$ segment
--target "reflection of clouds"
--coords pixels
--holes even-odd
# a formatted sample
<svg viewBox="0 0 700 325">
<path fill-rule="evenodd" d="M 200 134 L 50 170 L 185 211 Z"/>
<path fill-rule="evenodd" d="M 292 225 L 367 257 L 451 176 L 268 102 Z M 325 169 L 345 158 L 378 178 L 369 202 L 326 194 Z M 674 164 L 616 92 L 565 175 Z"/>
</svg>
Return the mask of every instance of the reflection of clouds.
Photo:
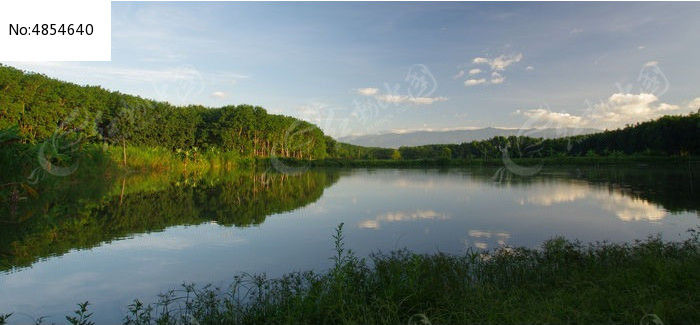
<svg viewBox="0 0 700 325">
<path fill-rule="evenodd" d="M 559 184 L 546 186 L 536 189 L 532 195 L 528 196 L 527 201 L 528 203 L 541 206 L 549 206 L 560 203 L 572 202 L 585 197 L 590 191 L 587 186 L 579 184 L 572 183 L 570 184 Z"/>
<path fill-rule="evenodd" d="M 439 213 L 433 210 L 417 210 L 413 212 L 407 212 L 401 211 L 391 212 L 378 216 L 374 219 L 369 219 L 361 221 L 358 225 L 360 228 L 371 229 L 379 229 L 381 222 L 391 222 L 415 220 L 444 220 L 449 219 L 449 216 L 443 213 Z"/>
<path fill-rule="evenodd" d="M 379 223 L 377 220 L 363 220 L 365 221 L 361 221 L 358 226 L 361 228 L 370 229 L 378 229 L 380 224 Z"/>
<path fill-rule="evenodd" d="M 633 199 L 622 195 L 618 193 L 613 193 L 608 196 L 602 207 L 607 210 L 615 213 L 621 221 L 661 221 L 666 215 L 666 211 L 646 201 L 639 199 Z"/>
<path fill-rule="evenodd" d="M 224 244 L 237 243 L 247 241 L 243 238 L 237 238 L 230 234 L 226 234 L 228 229 L 218 226 L 215 222 L 192 227 L 200 231 L 194 234 L 186 232 L 187 226 L 180 226 L 171 228 L 168 232 L 160 232 L 140 235 L 126 239 L 114 241 L 103 248 L 110 250 L 140 250 L 144 249 L 157 250 L 182 250 L 203 245 L 216 246 Z M 213 231 L 207 232 L 205 228 L 212 228 L 220 231 Z"/>
<path fill-rule="evenodd" d="M 152 249 L 161 250 L 179 250 L 191 247 L 195 244 L 193 241 L 182 238 L 168 237 L 157 237 L 143 238 L 141 236 L 113 242 L 109 245 L 109 249 L 114 250 Z"/>
<path fill-rule="evenodd" d="M 485 239 L 489 239 L 493 237 L 497 240 L 497 244 L 500 246 L 506 245 L 506 240 L 510 239 L 510 234 L 506 232 L 496 232 L 473 229 L 468 232 L 470 237 L 478 239 L 473 241 L 473 246 L 480 249 L 487 249 L 489 244 L 481 240 Z M 465 240 L 465 244 L 469 242 Z"/>
<path fill-rule="evenodd" d="M 598 202 L 598 205 L 605 210 L 614 213 L 621 221 L 661 221 L 667 214 L 665 210 L 645 200 L 629 197 L 624 195 L 618 190 L 610 191 L 590 186 L 585 183 L 571 182 L 564 183 L 540 184 L 538 188 L 528 193 L 527 197 L 519 200 L 520 204 L 528 203 L 540 206 L 549 206 L 562 203 L 573 202 L 582 199 L 590 199 Z"/>
<path fill-rule="evenodd" d="M 404 189 L 410 189 L 433 190 L 437 189 L 448 190 L 448 189 L 461 191 L 470 190 L 479 190 L 481 185 L 479 181 L 474 181 L 471 176 L 457 173 L 451 174 L 449 178 L 436 178 L 431 175 L 425 174 L 421 175 L 417 175 L 411 172 L 404 173 L 394 174 L 384 178 L 381 174 L 371 181 L 378 181 L 384 184 L 388 184 L 392 187 Z"/>
<path fill-rule="evenodd" d="M 398 178 L 390 184 L 396 187 L 403 188 L 420 189 L 429 190 L 434 189 L 437 185 L 434 179 L 418 180 L 407 178 Z"/>
<path fill-rule="evenodd" d="M 474 246 L 480 249 L 486 249 L 488 248 L 488 244 L 487 243 L 479 242 L 474 242 Z"/>
</svg>

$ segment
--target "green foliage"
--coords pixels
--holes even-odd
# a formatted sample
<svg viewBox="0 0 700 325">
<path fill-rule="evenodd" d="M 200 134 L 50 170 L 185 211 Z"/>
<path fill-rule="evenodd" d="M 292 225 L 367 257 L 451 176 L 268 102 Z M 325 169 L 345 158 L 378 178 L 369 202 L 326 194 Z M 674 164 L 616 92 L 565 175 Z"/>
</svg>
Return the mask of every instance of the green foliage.
<svg viewBox="0 0 700 325">
<path fill-rule="evenodd" d="M 487 140 L 456 144 L 440 144 L 398 148 L 403 159 L 436 159 L 440 158 L 467 159 L 499 160 L 507 152 L 510 158 L 588 157 L 606 156 L 616 158 L 632 155 L 651 156 L 683 156 L 700 154 L 700 119 L 700 113 L 692 113 L 685 116 L 665 116 L 653 121 L 649 121 L 628 126 L 622 129 L 586 135 L 547 139 L 511 136 L 507 137 L 499 136 Z"/>
<path fill-rule="evenodd" d="M 197 147 L 205 149 L 215 147 L 225 151 L 233 151 L 242 157 L 263 157 L 274 156 L 304 159 L 317 159 L 326 157 L 328 139 L 317 126 L 288 116 L 268 114 L 262 107 L 249 105 L 227 106 L 219 108 L 208 108 L 193 105 L 184 107 L 105 90 L 98 87 L 80 86 L 49 78 L 40 74 L 26 73 L 16 69 L 0 65 L 0 130 L 8 130 L 0 133 L 0 143 L 4 142 L 7 134 L 16 134 L 20 142 L 37 143 L 49 138 L 56 130 L 59 125 L 77 135 L 87 138 L 94 142 L 106 142 L 121 146 L 129 145 L 188 150 Z"/>
<path fill-rule="evenodd" d="M 134 325 L 153 324 L 377 324 L 421 323 L 440 324 L 584 324 L 595 323 L 636 324 L 648 317 L 670 324 L 692 324 L 700 322 L 697 303 L 700 299 L 697 284 L 700 278 L 697 268 L 700 263 L 700 244 L 697 231 L 692 228 L 690 238 L 681 242 L 665 242 L 658 236 L 623 244 L 600 242 L 586 244 L 557 237 L 544 242 L 540 249 L 517 247 L 503 247 L 488 251 L 470 249 L 464 255 L 418 254 L 403 250 L 371 255 L 372 266 L 368 267 L 343 248 L 343 231 L 341 223 L 333 237 L 336 250 L 333 267 L 324 273 L 294 272 L 272 280 L 263 274 L 240 274 L 227 289 L 184 283 L 180 289 L 173 289 L 159 295 L 157 303 L 145 305 L 138 300 L 129 305 L 124 324 Z M 82 304 L 74 320 L 87 324 L 86 304 Z"/>
<path fill-rule="evenodd" d="M 0 144 L 5 144 L 10 141 L 17 140 L 21 138 L 19 132 L 19 126 L 16 124 L 4 129 L 0 129 Z"/>
<path fill-rule="evenodd" d="M 15 268 L 29 266 L 42 257 L 59 255 L 71 250 L 94 247 L 105 242 L 139 233 L 158 231 L 174 225 L 193 225 L 214 221 L 221 225 L 242 227 L 261 224 L 270 215 L 296 209 L 320 198 L 325 188 L 338 180 L 338 171 L 318 171 L 295 175 L 249 170 L 203 174 L 160 173 L 154 174 L 133 174 L 127 177 L 111 179 L 95 178 L 79 169 L 73 180 L 60 178 L 53 183 L 37 188 L 38 195 L 20 201 L 16 208 L 17 220 L 6 220 L 4 215 L 0 216 L 0 271 Z"/>
<path fill-rule="evenodd" d="M 260 106 L 242 105 L 211 108 L 194 105 L 182 107 L 105 90 L 98 87 L 80 86 L 49 78 L 40 74 L 26 73 L 10 67 L 0 65 L 0 131 L 0 143 L 11 141 L 37 143 L 49 138 L 56 132 L 57 126 L 93 142 L 106 142 L 121 146 L 152 147 L 187 150 L 197 147 L 204 151 L 212 149 L 234 153 L 242 158 L 277 157 L 307 160 L 330 158 L 359 160 L 420 159 L 468 159 L 498 160 L 507 152 L 510 158 L 531 158 L 599 155 L 617 157 L 634 154 L 683 156 L 700 154 L 700 113 L 692 113 L 686 116 L 668 116 L 616 130 L 589 135 L 549 139 L 510 136 L 459 144 L 402 147 L 397 150 L 385 148 L 362 147 L 338 142 L 326 135 L 315 125 L 286 116 L 269 114 Z"/>
<path fill-rule="evenodd" d="M 10 314 L 0 314 L 0 325 L 4 325 L 6 324 L 8 319 L 14 314 L 12 313 L 8 313 Z"/>
<path fill-rule="evenodd" d="M 88 313 L 87 310 L 89 303 L 87 300 L 86 302 L 78 304 L 79 309 L 74 311 L 74 316 L 66 316 L 66 318 L 71 325 L 94 325 L 94 322 L 89 321 L 89 319 L 92 315 L 92 313 Z"/>
</svg>

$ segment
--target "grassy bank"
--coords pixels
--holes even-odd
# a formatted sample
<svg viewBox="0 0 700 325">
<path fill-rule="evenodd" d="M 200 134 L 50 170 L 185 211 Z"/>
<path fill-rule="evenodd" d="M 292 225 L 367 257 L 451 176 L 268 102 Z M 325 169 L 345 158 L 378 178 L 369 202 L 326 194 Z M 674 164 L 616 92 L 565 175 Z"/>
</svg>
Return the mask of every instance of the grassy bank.
<svg viewBox="0 0 700 325">
<path fill-rule="evenodd" d="M 67 150 L 60 144 L 55 145 L 37 144 L 23 144 L 17 143 L 0 147 L 0 153 L 2 172 L 2 180 L 13 181 L 21 181 L 29 177 L 34 170 L 43 170 L 42 173 L 49 175 L 68 176 L 78 172 L 83 173 L 87 170 L 96 173 L 110 174 L 128 172 L 204 172 L 212 170 L 228 170 L 255 165 L 255 159 L 251 158 L 241 157 L 235 152 L 227 152 L 214 149 L 202 151 L 193 149 L 185 150 L 172 150 L 160 147 L 126 146 L 125 148 L 100 144 L 88 143 L 77 145 Z M 60 150 L 53 149 L 58 146 Z"/>
<path fill-rule="evenodd" d="M 540 249 L 502 248 L 491 251 L 468 251 L 465 255 L 417 254 L 405 250 L 372 255 L 369 262 L 358 258 L 343 247 L 342 224 L 334 237 L 336 250 L 332 268 L 323 273 L 294 272 L 277 279 L 269 279 L 263 275 L 247 274 L 235 277 L 232 285 L 224 289 L 184 284 L 182 288 L 160 294 L 158 303 L 145 305 L 137 300 L 130 306 L 124 324 L 279 324 L 283 323 L 324 324 L 542 324 L 546 323 L 565 324 L 636 324 L 661 320 L 665 324 L 690 324 L 700 322 L 700 287 L 700 245 L 697 231 L 691 230 L 691 238 L 683 242 L 669 243 L 655 237 L 627 244 L 595 243 L 586 245 L 559 238 L 546 241 Z M 87 324 L 89 317 L 80 318 L 80 308 L 73 317 Z"/>
<path fill-rule="evenodd" d="M 504 166 L 503 159 L 485 159 L 481 158 L 467 159 L 383 159 L 365 160 L 332 158 L 309 160 L 290 158 L 277 158 L 240 156 L 237 152 L 220 150 L 215 148 L 204 150 L 193 149 L 181 150 L 172 150 L 160 147 L 132 146 L 124 147 L 90 143 L 68 146 L 69 150 L 65 150 L 64 144 L 16 144 L 0 146 L 1 170 L 0 184 L 23 181 L 37 169 L 44 174 L 57 174 L 74 167 L 78 171 L 90 170 L 91 174 L 104 174 L 108 175 L 127 172 L 158 172 L 197 173 L 244 168 L 328 167 L 399 168 L 466 167 L 497 167 Z M 639 155 L 612 155 L 608 156 L 569 156 L 538 158 L 513 158 L 512 163 L 522 166 L 689 166 L 696 168 L 700 165 L 700 157 L 694 157 Z"/>
</svg>

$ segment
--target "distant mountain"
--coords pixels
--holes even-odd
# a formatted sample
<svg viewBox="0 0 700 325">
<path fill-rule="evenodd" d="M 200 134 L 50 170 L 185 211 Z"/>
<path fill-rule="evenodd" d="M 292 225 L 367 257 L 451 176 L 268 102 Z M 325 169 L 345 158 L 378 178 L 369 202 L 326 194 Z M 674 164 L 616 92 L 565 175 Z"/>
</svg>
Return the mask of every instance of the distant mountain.
<svg viewBox="0 0 700 325">
<path fill-rule="evenodd" d="M 553 128 L 533 129 L 510 129 L 487 127 L 488 128 L 465 130 L 441 131 L 420 131 L 405 133 L 392 133 L 372 135 L 351 136 L 339 137 L 339 141 L 362 146 L 374 147 L 395 148 L 403 146 L 412 146 L 432 144 L 456 144 L 478 140 L 483 140 L 492 138 L 496 136 L 517 136 L 519 135 L 532 137 L 553 138 L 575 135 L 595 133 L 601 131 L 596 129 Z"/>
</svg>

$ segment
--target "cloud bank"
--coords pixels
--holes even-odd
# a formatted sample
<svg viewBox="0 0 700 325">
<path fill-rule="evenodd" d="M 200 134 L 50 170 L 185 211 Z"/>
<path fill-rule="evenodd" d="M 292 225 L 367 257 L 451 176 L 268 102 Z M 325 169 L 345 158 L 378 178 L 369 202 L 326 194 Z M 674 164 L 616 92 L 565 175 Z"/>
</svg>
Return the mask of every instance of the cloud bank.
<svg viewBox="0 0 700 325">
<path fill-rule="evenodd" d="M 668 114 L 680 113 L 687 109 L 679 106 L 661 102 L 654 94 L 648 93 L 633 94 L 629 93 L 615 93 L 606 100 L 590 106 L 583 115 L 575 115 L 564 112 L 557 112 L 544 108 L 539 108 L 522 111 L 519 110 L 515 113 L 528 117 L 531 125 L 537 127 L 565 127 L 584 128 L 584 127 L 613 129 L 637 122 L 655 119 Z M 696 98 L 692 103 L 696 101 L 700 105 L 700 98 Z"/>
</svg>

